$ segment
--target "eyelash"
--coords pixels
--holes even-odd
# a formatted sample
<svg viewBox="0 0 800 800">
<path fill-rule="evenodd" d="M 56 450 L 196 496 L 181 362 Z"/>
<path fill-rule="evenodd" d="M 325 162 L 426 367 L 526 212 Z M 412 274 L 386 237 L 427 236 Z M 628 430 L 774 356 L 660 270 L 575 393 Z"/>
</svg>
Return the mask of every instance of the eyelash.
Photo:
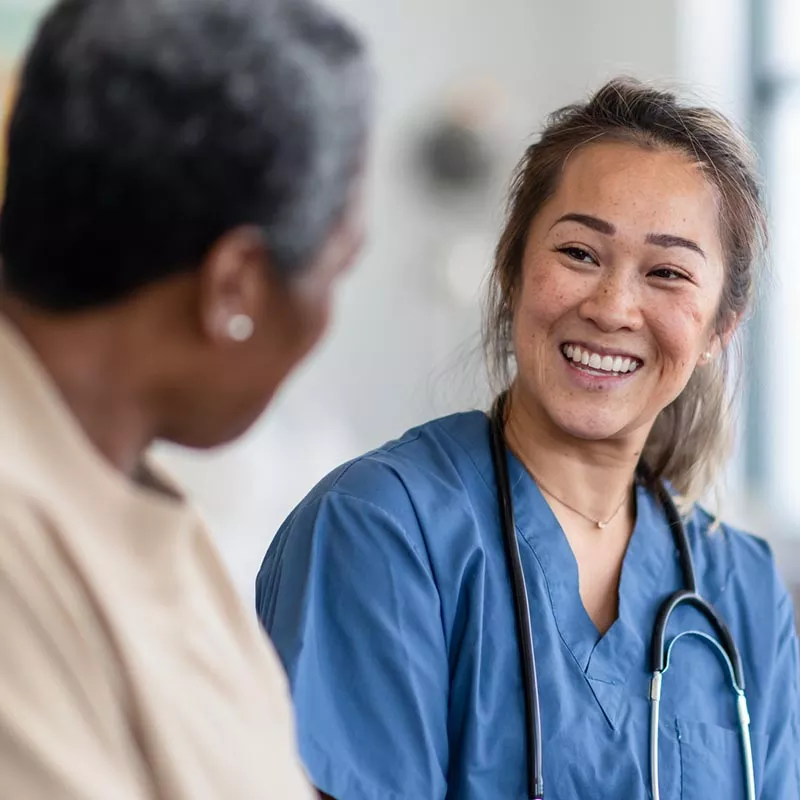
<svg viewBox="0 0 800 800">
<path fill-rule="evenodd" d="M 675 269 L 667 267 L 661 267 L 652 271 L 650 274 L 655 275 L 658 273 L 669 273 L 668 277 L 663 275 L 659 276 L 668 281 L 681 280 L 689 280 L 688 276 L 684 273 Z"/>
<path fill-rule="evenodd" d="M 558 252 L 563 253 L 576 262 L 583 264 L 590 263 L 586 261 L 587 257 L 591 259 L 591 263 L 597 264 L 597 259 L 587 250 L 583 248 L 575 246 L 565 246 L 567 247 L 557 248 Z M 689 276 L 680 270 L 669 267 L 658 267 L 650 272 L 649 274 L 667 281 L 684 280 L 690 280 Z"/>
<path fill-rule="evenodd" d="M 583 258 L 587 256 L 592 259 L 592 262 L 596 264 L 598 262 L 591 253 L 583 248 L 575 246 L 565 246 L 567 247 L 557 248 L 559 252 L 563 253 L 575 261 L 582 263 L 587 263 Z M 581 254 L 577 256 L 576 254 Z"/>
</svg>

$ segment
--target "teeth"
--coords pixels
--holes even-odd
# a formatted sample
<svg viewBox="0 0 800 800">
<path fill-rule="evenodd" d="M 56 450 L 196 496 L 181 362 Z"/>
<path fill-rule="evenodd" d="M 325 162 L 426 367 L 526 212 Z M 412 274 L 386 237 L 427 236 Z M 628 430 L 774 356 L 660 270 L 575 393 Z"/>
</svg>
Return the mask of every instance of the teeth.
<svg viewBox="0 0 800 800">
<path fill-rule="evenodd" d="M 632 373 L 639 367 L 639 363 L 636 359 L 626 358 L 619 356 L 601 356 L 574 345 L 566 345 L 563 349 L 564 355 L 573 362 L 597 370 L 618 374 Z"/>
</svg>

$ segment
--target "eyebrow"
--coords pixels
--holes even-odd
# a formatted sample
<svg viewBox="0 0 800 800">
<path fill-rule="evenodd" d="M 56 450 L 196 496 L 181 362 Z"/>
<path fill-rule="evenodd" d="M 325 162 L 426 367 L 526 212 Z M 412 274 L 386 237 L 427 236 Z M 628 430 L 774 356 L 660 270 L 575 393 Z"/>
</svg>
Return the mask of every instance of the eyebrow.
<svg viewBox="0 0 800 800">
<path fill-rule="evenodd" d="M 616 233 L 616 228 L 611 223 L 596 217 L 589 215 L 577 213 L 569 213 L 562 216 L 551 226 L 551 230 L 557 225 L 563 222 L 576 222 L 603 234 L 611 236 Z"/>
<path fill-rule="evenodd" d="M 664 248 L 671 248 L 678 247 L 687 249 L 699 255 L 706 261 L 707 255 L 697 243 L 689 239 L 672 234 L 650 233 L 646 237 L 646 242 Z M 589 215 L 578 213 L 569 213 L 560 217 L 550 229 L 563 222 L 575 222 L 607 236 L 613 236 L 616 232 L 616 227 L 608 221 Z"/>
<path fill-rule="evenodd" d="M 691 240 L 679 236 L 668 234 L 656 234 L 652 233 L 647 235 L 646 242 L 665 248 L 681 247 L 697 253 L 705 260 L 707 260 L 706 254 L 698 244 Z"/>
</svg>

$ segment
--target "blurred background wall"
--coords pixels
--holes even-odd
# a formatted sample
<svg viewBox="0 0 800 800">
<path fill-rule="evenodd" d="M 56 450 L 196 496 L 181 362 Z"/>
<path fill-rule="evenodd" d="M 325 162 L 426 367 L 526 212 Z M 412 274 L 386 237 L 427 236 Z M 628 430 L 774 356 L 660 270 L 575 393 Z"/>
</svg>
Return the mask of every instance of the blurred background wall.
<svg viewBox="0 0 800 800">
<path fill-rule="evenodd" d="M 157 455 L 179 476 L 206 515 L 243 596 L 251 598 L 253 578 L 266 547 L 286 514 L 314 483 L 332 467 L 430 417 L 484 404 L 488 395 L 480 355 L 480 292 L 501 218 L 503 194 L 513 164 L 551 110 L 581 97 L 618 72 L 675 84 L 730 113 L 759 141 L 775 210 L 776 274 L 748 339 L 744 380 L 748 401 L 742 412 L 742 434 L 720 507 L 724 516 L 771 539 L 788 574 L 796 561 L 792 536 L 800 524 L 800 492 L 794 492 L 795 453 L 800 445 L 800 361 L 793 354 L 800 337 L 800 275 L 794 268 L 800 207 L 800 4 L 795 0 L 380 0 L 333 0 L 369 38 L 376 65 L 379 89 L 368 198 L 370 231 L 367 251 L 341 289 L 336 318 L 327 341 L 291 380 L 265 418 L 243 443 L 208 455 L 161 447 Z M 0 0 L 0 64 L 8 76 L 45 3 L 34 0 Z"/>
</svg>

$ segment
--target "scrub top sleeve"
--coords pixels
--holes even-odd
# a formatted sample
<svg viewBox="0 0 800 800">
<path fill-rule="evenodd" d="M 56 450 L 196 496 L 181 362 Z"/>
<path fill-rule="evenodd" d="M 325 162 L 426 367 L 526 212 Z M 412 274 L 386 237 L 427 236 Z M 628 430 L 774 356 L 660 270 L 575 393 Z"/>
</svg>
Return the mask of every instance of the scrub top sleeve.
<svg viewBox="0 0 800 800">
<path fill-rule="evenodd" d="M 762 796 L 771 800 L 800 800 L 800 660 L 798 656 L 798 645 L 792 601 L 780 580 L 776 576 L 776 585 L 779 589 L 778 606 L 778 637 L 775 661 L 774 684 L 772 688 L 772 705 L 769 718 L 771 722 L 768 732 L 769 737 Z"/>
<path fill-rule="evenodd" d="M 260 618 L 279 652 L 291 682 L 302 758 L 314 785 L 337 800 L 439 800 L 445 796 L 448 761 L 447 719 L 449 672 L 438 594 L 413 514 L 403 514 L 403 523 L 396 515 L 367 500 L 332 490 L 300 507 L 283 526 L 266 557 L 257 581 L 257 605 Z"/>
</svg>

